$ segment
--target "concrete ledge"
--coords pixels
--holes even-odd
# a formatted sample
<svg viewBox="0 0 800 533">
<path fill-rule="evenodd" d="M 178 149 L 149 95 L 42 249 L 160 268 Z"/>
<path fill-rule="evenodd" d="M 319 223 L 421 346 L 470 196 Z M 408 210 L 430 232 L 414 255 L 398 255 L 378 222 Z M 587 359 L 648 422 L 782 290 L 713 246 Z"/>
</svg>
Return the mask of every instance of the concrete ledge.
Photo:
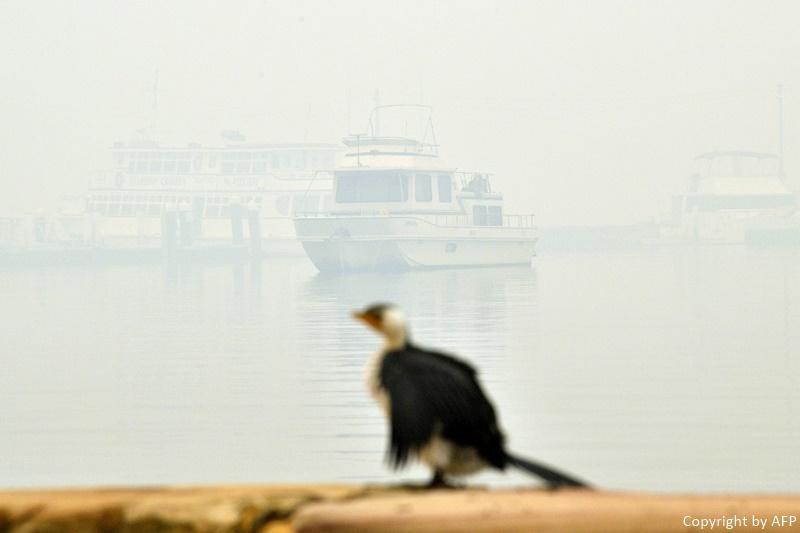
<svg viewBox="0 0 800 533">
<path fill-rule="evenodd" d="M 661 495 L 637 493 L 568 490 L 553 492 L 538 490 L 485 490 L 481 489 L 424 491 L 390 487 L 368 487 L 333 485 L 274 485 L 270 486 L 230 486 L 171 488 L 0 491 L 0 533 L 158 533 L 162 532 L 217 533 L 338 532 L 342 531 L 385 532 L 429 531 L 446 532 L 523 531 L 600 533 L 701 531 L 700 524 L 684 526 L 684 518 L 711 519 L 737 517 L 748 519 L 747 527 L 737 523 L 736 531 L 771 531 L 800 529 L 798 522 L 780 527 L 772 523 L 773 517 L 790 516 L 800 517 L 800 496 L 698 495 Z M 752 526 L 752 515 L 768 520 L 766 527 Z M 716 524 L 713 531 L 726 531 L 724 524 Z M 703 531 L 711 531 L 707 524 Z"/>
</svg>

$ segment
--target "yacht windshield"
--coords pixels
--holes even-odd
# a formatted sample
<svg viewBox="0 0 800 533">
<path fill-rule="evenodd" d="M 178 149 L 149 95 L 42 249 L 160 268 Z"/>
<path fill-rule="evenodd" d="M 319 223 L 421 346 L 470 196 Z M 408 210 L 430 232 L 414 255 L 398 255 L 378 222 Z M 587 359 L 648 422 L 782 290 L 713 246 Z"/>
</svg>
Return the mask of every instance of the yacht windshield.
<svg viewBox="0 0 800 533">
<path fill-rule="evenodd" d="M 337 173 L 336 198 L 337 203 L 367 203 L 390 202 L 404 202 L 408 200 L 409 178 L 407 173 L 395 171 L 374 171 L 370 172 L 343 172 Z"/>
</svg>

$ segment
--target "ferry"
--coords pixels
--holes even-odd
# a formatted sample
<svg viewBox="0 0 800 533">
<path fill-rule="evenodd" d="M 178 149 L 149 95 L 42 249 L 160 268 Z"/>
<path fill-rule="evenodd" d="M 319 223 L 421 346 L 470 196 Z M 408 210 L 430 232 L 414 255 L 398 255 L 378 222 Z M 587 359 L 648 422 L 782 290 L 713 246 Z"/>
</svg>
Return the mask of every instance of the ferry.
<svg viewBox="0 0 800 533">
<path fill-rule="evenodd" d="M 160 246 L 173 225 L 179 233 L 178 243 L 205 246 L 222 245 L 256 237 L 263 253 L 303 253 L 294 233 L 292 215 L 320 212 L 330 208 L 332 177 L 319 169 L 332 168 L 341 150 L 341 145 L 322 143 L 249 143 L 239 132 L 223 132 L 224 143 L 206 146 L 196 143 L 181 145 L 162 145 L 151 140 L 115 143 L 111 149 L 112 167 L 93 180 L 85 197 L 84 240 L 105 248 L 135 248 Z"/>
<path fill-rule="evenodd" d="M 495 265 L 531 265 L 538 234 L 533 214 L 505 214 L 503 195 L 494 188 L 492 175 L 485 173 L 460 171 L 445 164 L 439 156 L 431 115 L 431 108 L 427 106 L 392 105 L 376 107 L 370 115 L 368 134 L 347 136 L 343 141 L 347 149 L 339 166 L 333 170 L 333 193 L 330 209 L 323 213 L 302 213 L 294 216 L 296 233 L 311 261 L 321 272 L 339 272 L 352 270 L 490 266 Z M 380 114 L 399 110 L 423 111 L 427 118 L 421 139 L 403 135 L 382 135 L 378 128 Z"/>
<path fill-rule="evenodd" d="M 694 159 L 700 169 L 692 176 L 687 192 L 673 196 L 671 216 L 660 225 L 660 241 L 664 244 L 739 244 L 757 241 L 761 238 L 776 235 L 778 230 L 785 229 L 791 233 L 792 226 L 797 226 L 797 198 L 787 184 L 780 170 L 780 157 L 776 154 L 747 151 L 714 151 L 699 155 Z"/>
</svg>

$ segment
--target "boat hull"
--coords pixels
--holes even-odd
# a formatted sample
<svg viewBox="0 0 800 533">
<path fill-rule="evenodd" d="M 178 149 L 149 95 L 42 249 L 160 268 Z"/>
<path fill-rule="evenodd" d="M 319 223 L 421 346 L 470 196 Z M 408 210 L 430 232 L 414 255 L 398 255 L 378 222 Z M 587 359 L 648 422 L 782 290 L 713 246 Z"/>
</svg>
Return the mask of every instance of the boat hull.
<svg viewBox="0 0 800 533">
<path fill-rule="evenodd" d="M 295 218 L 296 232 L 308 256 L 321 272 L 337 272 L 357 270 L 403 270 L 417 268 L 473 267 L 530 264 L 534 254 L 537 237 L 534 227 L 440 226 L 422 216 L 359 216 L 351 217 Z"/>
</svg>

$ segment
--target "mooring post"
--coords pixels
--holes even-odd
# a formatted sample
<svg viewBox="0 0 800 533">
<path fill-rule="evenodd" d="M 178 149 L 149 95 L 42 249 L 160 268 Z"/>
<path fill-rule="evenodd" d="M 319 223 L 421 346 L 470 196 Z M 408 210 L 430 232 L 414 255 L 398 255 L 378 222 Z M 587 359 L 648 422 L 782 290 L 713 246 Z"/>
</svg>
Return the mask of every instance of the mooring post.
<svg viewBox="0 0 800 533">
<path fill-rule="evenodd" d="M 262 238 L 260 213 L 256 205 L 248 205 L 247 216 L 251 250 L 251 255 L 255 258 L 260 256 L 261 252 L 261 242 Z"/>
<path fill-rule="evenodd" d="M 241 244 L 244 238 L 243 233 L 243 220 L 244 210 L 240 200 L 237 198 L 232 198 L 229 206 L 231 223 L 232 237 L 234 244 Z"/>
<path fill-rule="evenodd" d="M 175 254 L 178 246 L 178 215 L 177 206 L 173 204 L 167 204 L 162 215 L 161 230 L 162 248 L 166 255 L 171 256 Z"/>
</svg>

